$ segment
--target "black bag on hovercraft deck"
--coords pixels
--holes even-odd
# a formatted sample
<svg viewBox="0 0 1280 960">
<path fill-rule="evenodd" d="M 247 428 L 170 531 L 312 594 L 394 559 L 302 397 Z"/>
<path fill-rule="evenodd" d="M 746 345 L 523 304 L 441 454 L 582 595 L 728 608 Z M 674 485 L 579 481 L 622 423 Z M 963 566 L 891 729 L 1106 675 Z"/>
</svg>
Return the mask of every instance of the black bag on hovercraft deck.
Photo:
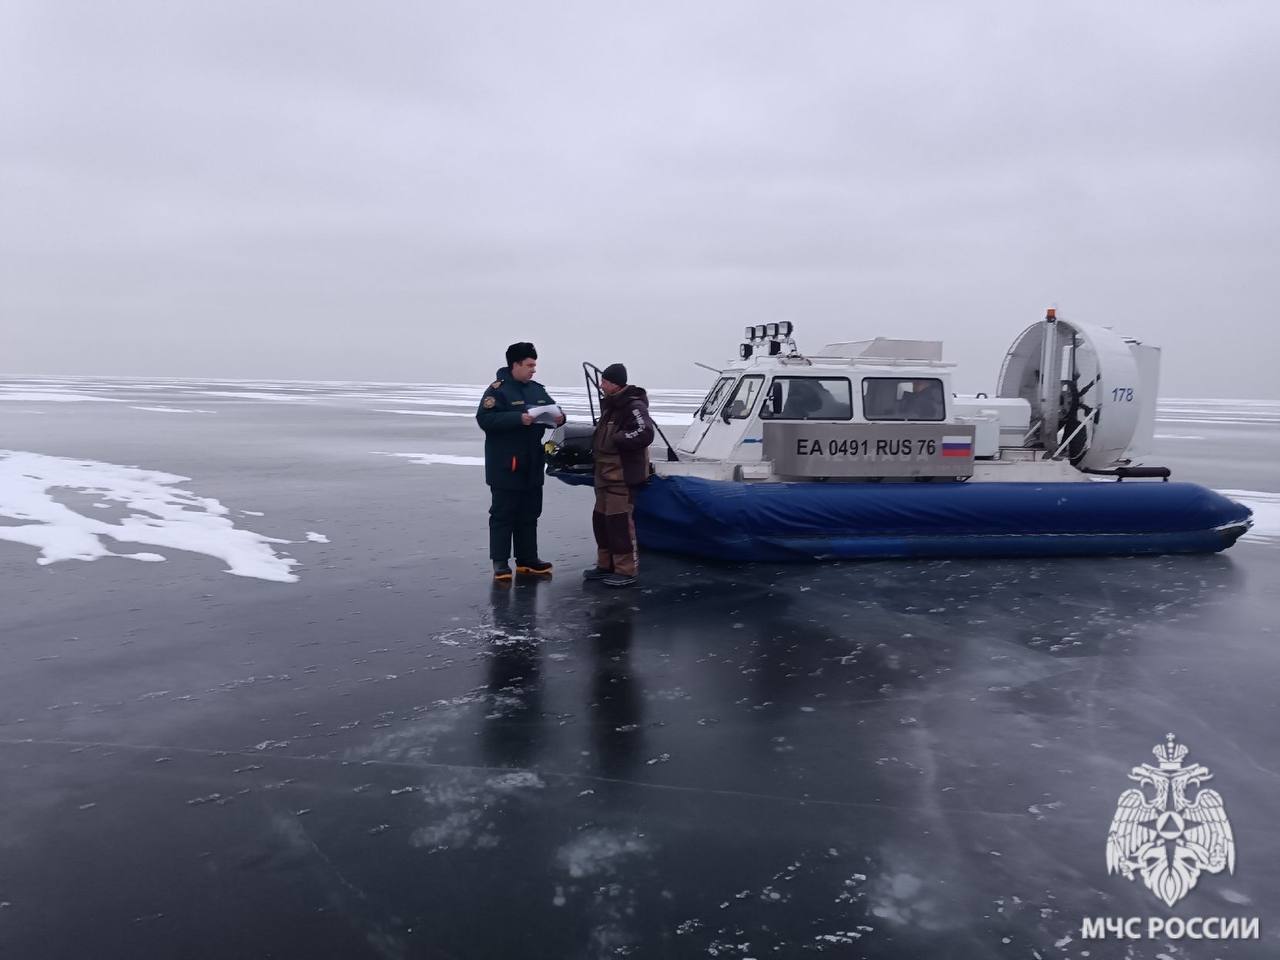
<svg viewBox="0 0 1280 960">
<path fill-rule="evenodd" d="M 548 443 L 546 452 L 547 474 L 564 479 L 582 477 L 584 482 L 592 482 L 594 463 L 592 448 L 593 426 L 589 424 L 570 423 L 559 428 Z"/>
</svg>

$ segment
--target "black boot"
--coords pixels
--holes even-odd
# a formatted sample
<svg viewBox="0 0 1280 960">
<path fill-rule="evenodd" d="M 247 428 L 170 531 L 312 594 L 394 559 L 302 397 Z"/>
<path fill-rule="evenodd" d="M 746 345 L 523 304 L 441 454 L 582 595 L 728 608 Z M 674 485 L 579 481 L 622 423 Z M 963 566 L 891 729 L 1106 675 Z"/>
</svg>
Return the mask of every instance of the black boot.
<svg viewBox="0 0 1280 960">
<path fill-rule="evenodd" d="M 613 575 L 611 570 L 599 567 L 595 566 L 583 571 L 583 581 L 597 581 Z"/>
<path fill-rule="evenodd" d="M 510 581 L 513 576 L 511 568 L 506 560 L 498 561 L 493 561 L 493 579 L 496 581 Z"/>
<path fill-rule="evenodd" d="M 553 566 L 550 562 L 539 559 L 525 560 L 516 560 L 516 571 L 521 574 L 546 575 L 551 575 Z"/>
</svg>

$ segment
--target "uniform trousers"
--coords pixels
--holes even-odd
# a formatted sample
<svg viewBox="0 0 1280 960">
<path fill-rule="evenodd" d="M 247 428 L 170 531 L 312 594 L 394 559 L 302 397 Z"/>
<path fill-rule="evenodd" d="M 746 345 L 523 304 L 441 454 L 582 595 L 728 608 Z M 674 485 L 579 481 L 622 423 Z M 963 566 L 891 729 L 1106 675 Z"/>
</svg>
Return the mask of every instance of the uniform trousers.
<svg viewBox="0 0 1280 960">
<path fill-rule="evenodd" d="M 517 562 L 538 560 L 537 525 L 543 506 L 543 487 L 539 486 L 522 489 L 510 489 L 491 487 L 492 500 L 489 515 L 490 543 L 490 558 L 495 561 L 506 561 L 511 557 L 514 542 L 514 555 Z"/>
</svg>

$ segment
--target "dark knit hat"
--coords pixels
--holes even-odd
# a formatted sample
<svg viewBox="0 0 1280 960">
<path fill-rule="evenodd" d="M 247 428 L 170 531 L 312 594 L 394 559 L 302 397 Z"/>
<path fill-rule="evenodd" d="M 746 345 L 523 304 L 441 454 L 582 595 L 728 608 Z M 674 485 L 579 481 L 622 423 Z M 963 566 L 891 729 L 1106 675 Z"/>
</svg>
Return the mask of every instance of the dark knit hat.
<svg viewBox="0 0 1280 960">
<path fill-rule="evenodd" d="M 537 353 L 534 345 L 530 342 L 517 342 L 508 346 L 505 356 L 508 367 L 527 359 L 537 359 Z"/>
<path fill-rule="evenodd" d="M 625 366 L 620 363 L 613 363 L 606 367 L 602 372 L 602 378 L 611 382 L 619 386 L 627 386 L 627 371 Z"/>
</svg>

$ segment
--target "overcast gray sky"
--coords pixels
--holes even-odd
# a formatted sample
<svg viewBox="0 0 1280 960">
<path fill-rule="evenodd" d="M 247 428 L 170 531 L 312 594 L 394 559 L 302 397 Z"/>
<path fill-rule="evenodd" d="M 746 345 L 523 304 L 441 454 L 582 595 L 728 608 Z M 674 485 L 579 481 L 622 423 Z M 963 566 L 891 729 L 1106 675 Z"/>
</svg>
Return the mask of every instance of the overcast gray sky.
<svg viewBox="0 0 1280 960">
<path fill-rule="evenodd" d="M 574 381 L 579 360 L 628 361 L 634 381 L 662 387 L 705 382 L 689 360 L 717 363 L 735 352 L 743 324 L 791 319 L 802 348 L 877 335 L 943 337 L 965 388 L 990 388 L 1011 339 L 1053 303 L 1064 317 L 1104 323 L 1163 346 L 1165 395 L 1276 397 L 1280 292 L 1280 6 L 1275 3 L 1142 3 L 562 2 L 78 2 L 3 0 L 0 20 L 0 375 L 85 374 L 488 381 L 511 339 L 536 341 L 546 382 Z"/>
</svg>

